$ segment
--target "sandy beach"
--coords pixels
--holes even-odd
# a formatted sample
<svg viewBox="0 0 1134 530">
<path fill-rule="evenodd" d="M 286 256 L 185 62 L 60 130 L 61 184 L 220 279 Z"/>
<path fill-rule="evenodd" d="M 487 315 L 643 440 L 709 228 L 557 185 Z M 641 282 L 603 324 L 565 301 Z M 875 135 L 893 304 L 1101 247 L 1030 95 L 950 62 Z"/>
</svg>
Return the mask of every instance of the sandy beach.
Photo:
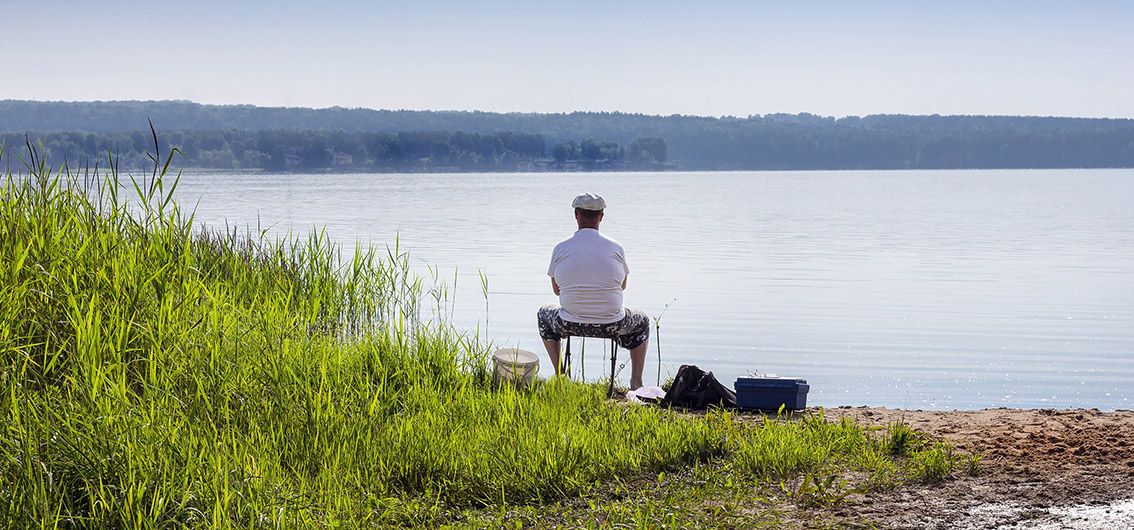
<svg viewBox="0 0 1134 530">
<path fill-rule="evenodd" d="M 833 514 L 838 521 L 870 520 L 886 528 L 988 529 L 992 528 L 1134 528 L 1134 411 L 1101 412 L 1095 409 L 991 409 L 972 411 L 914 411 L 882 408 L 846 407 L 824 410 L 829 419 L 848 417 L 865 424 L 882 425 L 902 421 L 933 437 L 950 442 L 962 450 L 982 453 L 981 472 L 977 477 L 961 476 L 938 485 L 905 487 L 891 493 L 853 497 Z"/>
</svg>

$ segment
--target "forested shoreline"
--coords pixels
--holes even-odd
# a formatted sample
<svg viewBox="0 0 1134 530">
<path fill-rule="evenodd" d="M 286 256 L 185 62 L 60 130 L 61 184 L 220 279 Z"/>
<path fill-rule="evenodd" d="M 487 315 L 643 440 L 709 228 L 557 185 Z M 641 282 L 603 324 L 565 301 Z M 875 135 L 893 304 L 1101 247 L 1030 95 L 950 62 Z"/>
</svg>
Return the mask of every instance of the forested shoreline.
<svg viewBox="0 0 1134 530">
<path fill-rule="evenodd" d="M 177 147 L 187 156 L 184 165 L 195 168 L 283 171 L 540 171 L 567 170 L 663 170 L 951 169 L 970 168 L 1081 168 L 1134 167 L 1134 120 L 1054 117 L 877 115 L 839 118 L 802 114 L 772 114 L 741 117 L 660 116 L 599 112 L 547 114 L 349 109 L 268 108 L 245 105 L 205 105 L 181 101 L 137 102 L 41 102 L 0 100 L 0 138 L 9 153 L 20 153 L 26 140 L 39 144 L 50 157 L 73 164 L 106 163 L 108 153 L 117 156 L 122 167 L 143 167 L 148 161 L 143 153 L 152 143 L 148 124 L 151 119 L 166 147 Z"/>
<path fill-rule="evenodd" d="M 177 149 L 184 155 L 183 164 L 189 168 L 283 172 L 322 171 L 459 172 L 463 171 L 652 170 L 666 169 L 664 141 L 657 138 L 642 138 L 627 145 L 593 140 L 559 142 L 549 149 L 542 135 L 505 132 L 486 134 L 441 131 L 385 133 L 299 130 L 243 131 L 175 131 L 159 131 L 157 139 L 162 150 Z M 153 165 L 145 153 L 154 151 L 154 136 L 149 129 L 124 132 L 1 133 L 0 143 L 15 154 L 25 151 L 29 142 L 42 153 L 76 167 L 107 166 L 112 158 L 121 169 L 132 169 Z M 14 155 L 6 163 L 13 164 Z"/>
</svg>

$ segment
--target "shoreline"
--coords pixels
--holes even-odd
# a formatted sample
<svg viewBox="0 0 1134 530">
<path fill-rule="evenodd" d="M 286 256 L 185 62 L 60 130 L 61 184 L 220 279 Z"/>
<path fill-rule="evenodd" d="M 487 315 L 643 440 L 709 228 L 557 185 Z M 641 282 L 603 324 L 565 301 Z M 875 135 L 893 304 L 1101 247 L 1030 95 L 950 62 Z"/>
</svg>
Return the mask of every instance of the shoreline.
<svg viewBox="0 0 1134 530">
<path fill-rule="evenodd" d="M 574 168 L 534 169 L 477 169 L 455 170 L 448 168 L 411 169 L 399 170 L 387 168 L 360 169 L 337 169 L 333 168 L 294 170 L 274 170 L 262 168 L 240 168 L 230 169 L 185 167 L 182 174 L 294 175 L 404 175 L 427 174 L 458 175 L 499 174 L 580 174 L 603 173 L 615 174 L 626 173 L 774 173 L 809 172 L 912 172 L 991 171 L 1059 171 L 1064 170 L 1083 171 L 1102 170 L 1106 171 L 1134 169 L 1134 166 L 1070 166 L 1066 167 L 951 167 L 929 168 L 759 168 L 755 169 L 733 168 L 700 169 L 692 168 L 625 168 L 615 169 L 607 168 L 585 169 Z M 122 171 L 127 172 L 131 168 L 127 168 Z"/>
<path fill-rule="evenodd" d="M 1134 528 L 1134 411 L 1105 412 L 1088 409 L 988 409 L 972 411 L 923 411 L 862 406 L 822 409 L 825 422 L 836 423 L 846 419 L 882 435 L 893 422 L 904 421 L 924 443 L 951 443 L 956 456 L 974 450 L 983 454 L 975 476 L 960 468 L 941 480 L 905 482 L 878 489 L 858 489 L 867 476 L 845 468 L 828 481 L 809 483 L 801 475 L 779 481 L 741 476 L 725 460 L 713 460 L 669 470 L 659 475 L 639 473 L 604 483 L 597 491 L 531 506 L 497 506 L 468 512 L 450 521 L 456 527 L 597 528 L 613 526 L 696 528 L 816 528 L 970 530 L 1021 528 L 1052 530 Z M 733 416 L 740 423 L 754 423 L 777 417 L 775 413 L 743 412 Z M 791 422 L 804 422 L 817 415 L 822 407 L 811 407 L 783 417 Z M 622 401 L 613 402 L 624 407 L 639 407 Z"/>
</svg>

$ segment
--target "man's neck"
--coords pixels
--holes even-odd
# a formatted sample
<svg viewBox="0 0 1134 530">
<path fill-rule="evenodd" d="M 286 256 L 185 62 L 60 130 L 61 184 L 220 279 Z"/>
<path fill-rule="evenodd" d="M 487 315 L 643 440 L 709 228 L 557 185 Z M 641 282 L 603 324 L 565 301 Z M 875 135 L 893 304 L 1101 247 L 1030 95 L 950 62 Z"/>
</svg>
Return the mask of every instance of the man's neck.
<svg viewBox="0 0 1134 530">
<path fill-rule="evenodd" d="M 599 229 L 599 225 L 597 224 L 578 224 L 578 228 L 579 230 L 586 229 L 593 229 L 597 231 Z"/>
</svg>

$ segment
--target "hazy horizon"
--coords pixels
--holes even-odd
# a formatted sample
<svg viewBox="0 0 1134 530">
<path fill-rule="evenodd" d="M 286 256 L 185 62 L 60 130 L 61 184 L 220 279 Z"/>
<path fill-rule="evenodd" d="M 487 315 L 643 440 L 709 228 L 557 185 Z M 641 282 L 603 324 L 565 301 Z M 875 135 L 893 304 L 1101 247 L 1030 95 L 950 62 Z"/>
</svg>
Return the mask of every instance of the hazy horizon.
<svg viewBox="0 0 1134 530">
<path fill-rule="evenodd" d="M 0 32 L 16 51 L 0 57 L 0 69 L 21 82 L 0 85 L 0 99 L 47 101 L 186 100 L 208 104 L 246 104 L 272 107 L 404 109 L 535 113 L 620 112 L 656 115 L 739 116 L 806 112 L 823 116 L 857 116 L 874 114 L 1048 116 L 1134 118 L 1127 94 L 1134 78 L 1134 5 L 1114 1 L 959 3 L 814 2 L 785 4 L 726 2 L 706 4 L 647 2 L 554 4 L 499 1 L 470 4 L 455 2 L 249 2 L 236 5 L 209 0 L 188 5 L 119 0 L 87 5 L 47 1 L 7 6 L 10 16 L 0 17 Z"/>
<path fill-rule="evenodd" d="M 750 117 L 767 116 L 783 114 L 792 115 L 809 114 L 824 118 L 864 117 L 874 115 L 937 116 L 946 117 L 993 117 L 1093 119 L 1130 120 L 1134 118 L 1099 116 L 1046 115 L 1004 114 L 944 114 L 940 113 L 918 114 L 885 113 L 834 115 L 826 115 L 808 111 L 790 112 L 781 112 L 773 111 L 759 114 L 739 115 L 717 115 L 662 113 L 630 112 L 617 110 L 575 110 L 546 112 L 532 111 L 493 111 L 478 109 L 437 108 L 419 109 L 366 107 L 335 105 L 317 107 L 293 105 L 259 105 L 251 103 L 208 103 L 184 99 L 144 100 L 115 99 L 111 100 L 34 100 L 0 99 L 0 101 L 28 101 L 36 103 L 185 103 L 211 106 L 230 107 L 250 106 L 261 108 L 315 110 L 315 111 L 336 109 L 402 112 L 477 113 L 510 114 L 522 115 L 527 114 L 539 115 L 544 114 L 603 113 L 638 115 L 656 117 L 678 116 L 716 119 L 727 118 L 745 119 Z"/>
</svg>

